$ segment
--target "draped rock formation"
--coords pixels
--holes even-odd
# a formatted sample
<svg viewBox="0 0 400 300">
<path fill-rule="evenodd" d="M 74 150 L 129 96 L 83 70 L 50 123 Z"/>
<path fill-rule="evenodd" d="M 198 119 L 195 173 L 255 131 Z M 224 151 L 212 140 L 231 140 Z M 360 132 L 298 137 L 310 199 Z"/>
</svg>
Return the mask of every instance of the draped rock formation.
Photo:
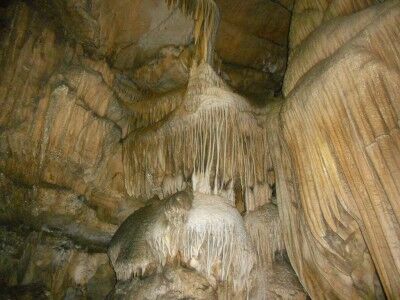
<svg viewBox="0 0 400 300">
<path fill-rule="evenodd" d="M 104 1 L 68 0 L 10 0 L 0 3 L 0 227 L 0 299 L 307 299 L 396 299 L 400 293 L 400 142 L 399 136 L 400 91 L 400 4 L 398 0 L 126 0 Z"/>
<path fill-rule="evenodd" d="M 222 191 L 233 196 L 233 186 L 238 180 L 244 192 L 246 191 L 246 205 L 256 206 L 249 201 L 261 202 L 268 200 L 267 187 L 267 171 L 271 165 L 268 153 L 257 149 L 267 149 L 267 143 L 266 132 L 259 123 L 254 115 L 258 112 L 243 98 L 231 91 L 207 64 L 202 64 L 193 69 L 183 101 L 179 108 L 172 112 L 163 120 L 132 132 L 127 138 L 124 144 L 124 159 L 126 188 L 129 194 L 137 197 L 142 196 L 152 197 L 155 193 L 163 197 L 183 189 L 189 177 L 194 191 L 217 194 Z M 250 198 L 254 190 L 257 196 Z"/>
<path fill-rule="evenodd" d="M 284 92 L 287 100 L 271 114 L 268 124 L 268 132 L 276 132 L 275 136 L 268 134 L 277 178 L 277 197 L 288 255 L 302 283 L 312 298 L 382 298 L 384 289 L 385 296 L 393 300 L 400 294 L 399 287 L 399 190 L 398 174 L 399 166 L 399 95 L 398 91 L 400 54 L 399 50 L 400 6 L 398 1 L 387 1 L 381 4 L 372 5 L 373 1 L 347 1 L 333 2 L 300 0 L 295 3 L 290 40 L 290 56 L 284 84 Z"/>
</svg>

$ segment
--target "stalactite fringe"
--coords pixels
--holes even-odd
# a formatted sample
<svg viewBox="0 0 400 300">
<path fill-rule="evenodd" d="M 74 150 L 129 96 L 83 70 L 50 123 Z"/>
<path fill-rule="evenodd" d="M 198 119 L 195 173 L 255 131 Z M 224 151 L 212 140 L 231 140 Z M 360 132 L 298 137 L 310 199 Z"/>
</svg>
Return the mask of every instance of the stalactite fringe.
<svg viewBox="0 0 400 300">
<path fill-rule="evenodd" d="M 190 178 L 195 191 L 212 194 L 216 194 L 231 187 L 232 181 L 239 180 L 244 190 L 266 182 L 268 169 L 271 164 L 269 155 L 266 132 L 254 116 L 254 110 L 245 99 L 231 92 L 208 64 L 196 68 L 191 76 L 184 102 L 169 118 L 152 126 L 135 131 L 124 143 L 124 160 L 126 187 L 129 194 L 135 197 L 144 196 L 148 198 L 158 193 L 156 189 L 165 186 L 165 178 L 173 178 L 177 176 L 184 181 Z M 180 186 L 182 182 L 178 182 L 175 186 Z"/>
<path fill-rule="evenodd" d="M 196 47 L 196 59 L 199 64 L 203 63 L 207 63 L 211 64 L 213 60 L 214 45 L 220 20 L 219 8 L 213 0 L 165 0 L 170 8 L 175 5 L 181 9 L 183 13 L 193 18 L 195 22 L 194 31 L 193 33 Z"/>
</svg>

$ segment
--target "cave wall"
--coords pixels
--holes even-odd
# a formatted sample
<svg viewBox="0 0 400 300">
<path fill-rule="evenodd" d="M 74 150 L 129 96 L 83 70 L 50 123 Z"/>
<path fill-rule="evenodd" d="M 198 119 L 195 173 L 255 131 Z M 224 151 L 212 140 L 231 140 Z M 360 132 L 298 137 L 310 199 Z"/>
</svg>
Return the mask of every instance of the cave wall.
<svg viewBox="0 0 400 300">
<path fill-rule="evenodd" d="M 399 267 L 399 166 L 399 114 L 400 12 L 399 1 L 391 1 L 373 5 L 372 1 L 299 1 L 295 3 L 290 34 L 290 56 L 284 83 L 285 102 L 270 115 L 269 132 L 278 132 L 270 140 L 277 180 L 277 192 L 281 219 L 284 225 L 286 247 L 292 263 L 302 283 L 312 298 L 338 298 L 347 299 L 383 298 L 381 286 L 389 299 L 394 299 L 400 294 Z"/>
<path fill-rule="evenodd" d="M 88 217 L 82 217 L 83 222 L 91 222 L 96 207 L 103 207 L 104 219 L 116 219 L 114 213 L 125 195 L 121 160 L 122 148 L 119 142 L 123 124 L 118 124 L 123 114 L 101 74 L 95 67 L 102 68 L 101 62 L 93 67 L 84 58 L 78 59 L 79 47 L 73 47 L 62 40 L 56 31 L 42 20 L 38 13 L 30 9 L 27 5 L 21 3 L 8 10 L 9 20 L 12 25 L 11 30 L 3 34 L 2 66 L 4 71 L 1 75 L 1 136 L 0 165 L 2 176 L 3 193 L 12 195 L 15 188 L 33 196 L 26 202 L 18 197 L 3 202 L 2 215 L 12 214 L 13 210 L 19 210 L 17 218 L 23 219 L 32 214 L 37 216 L 47 210 L 51 210 L 44 201 L 57 201 L 60 214 L 75 214 L 68 207 L 68 202 L 72 199 L 84 208 Z M 66 207 L 63 213 L 61 205 L 64 201 Z"/>
<path fill-rule="evenodd" d="M 122 148 L 119 142 L 123 125 L 120 121 L 123 115 L 104 79 L 109 74 L 101 62 L 97 63 L 81 57 L 82 48 L 66 41 L 54 25 L 25 3 L 13 3 L 1 12 L 1 19 L 5 25 L 1 32 L 0 119 L 0 229 L 1 243 L 0 275 L 1 297 L 13 299 L 23 297 L 34 299 L 81 297 L 104 298 L 114 285 L 115 279 L 105 251 L 118 222 L 123 216 L 119 216 L 121 207 L 126 207 L 122 168 Z"/>
<path fill-rule="evenodd" d="M 146 102 L 144 110 L 161 103 L 173 94 L 181 98 L 187 84 L 193 48 L 193 21 L 176 8 L 169 10 L 164 1 L 117 1 L 109 2 L 35 0 L 31 1 L 12 1 L 0 6 L 0 21 L 2 25 L 0 35 L 0 170 L 0 288 L 2 295 L 9 297 L 46 298 L 104 298 L 114 287 L 116 279 L 106 253 L 110 239 L 126 217 L 144 205 L 148 199 L 130 197 L 125 190 L 122 151 L 123 142 L 141 111 L 135 110 L 135 100 Z M 259 10 L 259 17 L 247 24 L 245 16 L 246 11 L 257 11 L 257 2 L 249 3 L 241 18 L 233 21 L 236 16 L 229 5 L 224 4 L 224 23 L 218 39 L 219 51 L 215 64 L 219 74 L 232 88 L 263 102 L 273 94 L 280 91 L 286 62 L 286 37 L 289 27 L 291 3 L 284 0 L 285 5 L 268 1 L 268 11 Z M 161 284 L 168 291 L 178 288 L 192 294 L 191 282 L 181 284 L 181 274 L 191 277 L 196 284 L 204 286 L 203 281 L 197 282 L 198 274 L 187 270 L 174 269 L 127 287 L 134 295 L 140 287 L 148 286 L 148 293 L 156 285 Z M 274 267 L 277 271 L 271 272 L 271 287 L 268 292 L 278 296 L 290 292 L 302 300 L 306 295 L 287 261 L 280 261 Z M 234 34 L 236 47 L 226 48 L 224 44 Z M 272 28 L 280 28 L 280 32 L 259 30 L 266 25 L 266 19 Z M 172 101 L 164 113 L 169 114 L 180 103 Z M 254 50 L 247 53 L 246 44 Z M 169 282 L 176 279 L 179 287 Z"/>
<path fill-rule="evenodd" d="M 168 100 L 172 92 L 180 97 L 189 77 L 193 21 L 176 9 L 169 11 L 164 1 L 117 1 L 112 3 L 38 0 L 11 4 L 7 8 L 1 7 L 0 58 L 0 215 L 2 246 L 1 285 L 33 284 L 40 277 L 54 295 L 105 295 L 112 289 L 116 279 L 104 251 L 119 224 L 132 212 L 144 205 L 146 199 L 132 199 L 125 190 L 122 154 L 122 142 L 132 128 L 134 99 L 143 97 L 149 106 Z M 312 298 L 342 299 L 395 298 L 400 294 L 400 206 L 399 114 L 400 54 L 400 6 L 398 1 L 349 0 L 337 1 L 312 0 L 249 2 L 219 0 L 223 12 L 220 30 L 216 44 L 218 73 L 234 90 L 263 101 L 280 90 L 286 66 L 287 45 L 289 58 L 283 86 L 284 101 L 270 104 L 264 121 L 275 175 L 279 213 L 288 256 L 302 284 Z M 152 289 L 161 282 L 169 290 L 169 278 L 180 278 L 185 271 L 179 269 L 156 275 L 145 282 L 137 281 L 126 288 L 133 294 L 144 285 Z M 271 271 L 276 291 L 283 288 L 278 284 L 288 277 L 297 282 L 287 266 L 282 273 Z M 53 261 L 57 261 L 58 276 L 50 278 L 45 274 L 54 267 Z M 174 110 L 180 102 L 174 102 L 165 110 L 165 115 Z M 305 297 L 300 287 L 294 284 L 296 296 Z M 95 288 L 102 285 L 107 288 L 97 294 Z M 251 20 L 245 14 L 255 15 Z"/>
<path fill-rule="evenodd" d="M 96 226 L 110 228 L 109 224 L 119 224 L 132 211 L 143 205 L 142 201 L 130 200 L 125 190 L 122 160 L 122 141 L 131 129 L 129 125 L 141 112 L 131 111 L 136 99 L 146 99 L 147 109 L 176 93 L 180 98 L 189 77 L 193 21 L 176 8 L 169 10 L 165 1 L 120 1 L 110 4 L 94 2 L 90 5 L 84 1 L 11 1 L 0 8 L 1 29 L 0 84 L 0 162 L 2 200 L 1 221 L 6 222 L 20 220 L 40 229 L 41 219 L 50 218 L 58 200 L 64 204 L 65 209 L 58 208 L 57 215 L 66 215 L 66 222 L 74 223 L 75 213 L 67 210 L 70 199 L 86 212 L 80 224 L 96 219 Z M 224 24 L 217 43 L 230 38 L 224 32 L 234 25 L 243 33 L 237 37 L 238 47 L 222 50 L 216 63 L 221 66 L 220 74 L 233 88 L 247 94 L 250 90 L 256 98 L 269 96 L 280 89 L 286 58 L 286 36 L 289 26 L 291 4 L 268 3 L 269 12 L 259 12 L 259 17 L 247 24 L 244 16 L 234 22 L 233 8 L 221 1 Z M 259 31 L 266 25 L 265 18 L 272 27 L 282 28 L 275 34 Z M 251 59 L 245 59 L 246 51 L 242 37 L 255 51 Z M 252 1 L 243 13 L 256 10 L 258 4 Z M 175 101 L 166 110 L 166 114 L 175 109 L 179 101 Z"/>
</svg>

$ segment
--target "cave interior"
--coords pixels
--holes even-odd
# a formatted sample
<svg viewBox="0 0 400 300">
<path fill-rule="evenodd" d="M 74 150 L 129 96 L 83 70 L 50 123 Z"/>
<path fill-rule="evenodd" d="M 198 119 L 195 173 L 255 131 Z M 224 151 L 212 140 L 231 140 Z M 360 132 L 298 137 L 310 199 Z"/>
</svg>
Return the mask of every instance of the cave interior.
<svg viewBox="0 0 400 300">
<path fill-rule="evenodd" d="M 139 300 L 174 299 L 292 300 L 313 299 L 400 299 L 400 0 L 8 0 L 0 2 L 0 299 L 135 299 Z"/>
</svg>

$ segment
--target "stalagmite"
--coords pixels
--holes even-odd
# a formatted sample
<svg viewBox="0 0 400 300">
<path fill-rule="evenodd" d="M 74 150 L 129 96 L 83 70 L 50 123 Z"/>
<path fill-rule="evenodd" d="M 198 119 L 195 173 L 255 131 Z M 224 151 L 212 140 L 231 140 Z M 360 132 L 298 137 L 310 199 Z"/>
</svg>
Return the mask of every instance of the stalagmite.
<svg viewBox="0 0 400 300">
<path fill-rule="evenodd" d="M 193 206 L 189 212 L 186 225 L 184 230 L 183 245 L 183 260 L 202 274 L 216 282 L 223 281 L 232 284 L 234 292 L 246 290 L 251 287 L 249 285 L 250 274 L 256 261 L 255 253 L 253 247 L 245 229 L 242 218 L 235 208 L 230 205 L 226 200 L 218 196 L 214 196 L 198 193 L 194 193 Z"/>
<path fill-rule="evenodd" d="M 109 255 L 117 276 L 118 280 L 126 281 L 134 277 L 140 277 L 151 274 L 162 268 L 168 262 L 172 262 L 179 256 L 182 262 L 191 267 L 208 279 L 215 288 L 220 282 L 226 282 L 232 286 L 234 293 L 246 291 L 251 288 L 250 274 L 256 262 L 256 257 L 253 246 L 246 232 L 242 218 L 238 211 L 222 197 L 198 193 L 192 195 L 188 190 L 177 194 L 162 202 L 156 202 L 141 209 L 132 214 L 120 227 L 112 239 L 109 251 Z"/>
<path fill-rule="evenodd" d="M 138 210 L 125 220 L 123 224 L 118 229 L 110 243 L 109 254 L 110 259 L 115 269 L 118 280 L 128 280 L 132 277 L 143 276 L 154 272 L 166 264 L 168 260 L 174 259 L 178 252 L 181 242 L 182 232 L 187 213 L 191 206 L 192 197 L 190 193 L 186 192 L 181 192 L 162 202 L 156 201 Z"/>
<path fill-rule="evenodd" d="M 276 253 L 282 253 L 285 247 L 284 244 L 282 230 L 277 207 L 273 204 L 269 203 L 255 211 L 246 212 L 244 219 L 244 224 L 251 240 L 256 250 L 258 262 L 264 265 L 270 264 L 274 261 Z"/>
</svg>

